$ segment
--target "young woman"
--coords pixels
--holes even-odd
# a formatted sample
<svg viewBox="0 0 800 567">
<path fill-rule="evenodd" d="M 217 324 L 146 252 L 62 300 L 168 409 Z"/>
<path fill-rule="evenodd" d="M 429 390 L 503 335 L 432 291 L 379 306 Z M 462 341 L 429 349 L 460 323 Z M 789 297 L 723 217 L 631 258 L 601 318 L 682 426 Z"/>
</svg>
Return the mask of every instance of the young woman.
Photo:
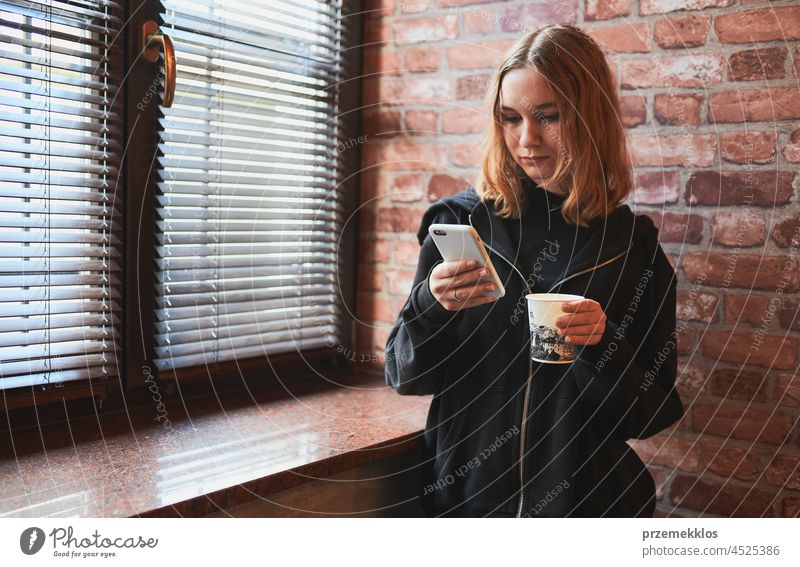
<svg viewBox="0 0 800 567">
<path fill-rule="evenodd" d="M 477 185 L 433 204 L 424 215 L 417 235 L 422 248 L 413 289 L 386 343 L 386 380 L 400 395 L 433 395 L 424 436 L 420 497 L 425 511 L 432 516 L 562 517 L 567 516 L 653 516 L 656 489 L 650 473 L 625 441 L 649 437 L 676 422 L 684 413 L 676 388 L 676 276 L 660 245 L 652 221 L 621 203 L 632 190 L 631 166 L 616 93 L 607 61 L 595 42 L 575 26 L 552 25 L 530 32 L 514 45 L 498 68 L 489 87 L 488 106 L 493 118 Z M 566 304 L 560 331 L 579 351 L 572 364 L 545 364 L 530 359 L 526 294 L 536 292 L 571 293 L 587 299 Z M 427 233 L 433 222 L 469 224 L 477 230 L 506 289 L 505 297 L 493 301 L 480 266 L 444 261 Z"/>
</svg>

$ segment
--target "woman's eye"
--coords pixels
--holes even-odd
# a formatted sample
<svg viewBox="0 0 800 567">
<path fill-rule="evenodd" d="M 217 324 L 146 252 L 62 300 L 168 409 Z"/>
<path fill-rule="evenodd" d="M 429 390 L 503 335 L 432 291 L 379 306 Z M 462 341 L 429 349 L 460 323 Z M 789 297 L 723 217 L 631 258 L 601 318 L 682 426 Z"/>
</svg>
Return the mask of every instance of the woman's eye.
<svg viewBox="0 0 800 567">
<path fill-rule="evenodd" d="M 520 118 L 519 116 L 502 116 L 502 121 L 505 122 L 517 122 L 521 119 Z"/>
<path fill-rule="evenodd" d="M 547 121 L 550 122 L 558 120 L 559 116 L 558 114 L 552 114 L 554 115 L 542 116 L 542 119 Z"/>
</svg>

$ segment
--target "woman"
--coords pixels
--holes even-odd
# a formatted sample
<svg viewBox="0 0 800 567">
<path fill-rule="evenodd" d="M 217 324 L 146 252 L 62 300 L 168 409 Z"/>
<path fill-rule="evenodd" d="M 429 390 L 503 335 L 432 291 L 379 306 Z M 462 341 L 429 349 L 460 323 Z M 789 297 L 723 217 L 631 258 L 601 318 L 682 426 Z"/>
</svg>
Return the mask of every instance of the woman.
<svg viewBox="0 0 800 567">
<path fill-rule="evenodd" d="M 553 25 L 532 32 L 516 42 L 496 71 L 487 95 L 492 120 L 478 185 L 434 203 L 423 216 L 418 234 L 421 250 L 413 288 L 386 343 L 386 382 L 402 395 L 433 395 L 424 436 L 420 497 L 425 511 L 432 516 L 562 517 L 567 516 L 653 516 L 656 489 L 650 473 L 625 441 L 649 437 L 680 420 L 684 410 L 674 385 L 677 372 L 675 274 L 657 240 L 658 231 L 648 217 L 634 214 L 621 202 L 632 190 L 631 167 L 611 73 L 601 50 L 585 33 L 573 26 Z M 526 294 L 534 292 L 572 293 L 587 299 L 565 305 L 561 331 L 578 350 L 576 361 L 566 365 L 543 364 L 530 359 Z M 477 230 L 506 289 L 505 297 L 493 301 L 480 268 L 461 262 L 444 262 L 427 232 L 433 222 L 470 224 Z"/>
</svg>

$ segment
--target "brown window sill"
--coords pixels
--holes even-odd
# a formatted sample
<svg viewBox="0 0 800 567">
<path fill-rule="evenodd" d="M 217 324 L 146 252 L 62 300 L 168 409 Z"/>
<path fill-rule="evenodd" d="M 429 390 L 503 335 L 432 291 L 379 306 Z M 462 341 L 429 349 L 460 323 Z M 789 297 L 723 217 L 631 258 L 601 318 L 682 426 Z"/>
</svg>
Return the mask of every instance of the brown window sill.
<svg viewBox="0 0 800 567">
<path fill-rule="evenodd" d="M 349 371 L 293 385 L 290 392 L 273 388 L 175 400 L 158 412 L 152 403 L 124 411 L 95 415 L 0 433 L 2 441 L 0 516 L 31 517 L 57 516 L 106 517 L 155 516 L 203 516 L 417 447 L 419 443 L 431 397 L 400 396 L 386 386 L 381 375 Z"/>
</svg>

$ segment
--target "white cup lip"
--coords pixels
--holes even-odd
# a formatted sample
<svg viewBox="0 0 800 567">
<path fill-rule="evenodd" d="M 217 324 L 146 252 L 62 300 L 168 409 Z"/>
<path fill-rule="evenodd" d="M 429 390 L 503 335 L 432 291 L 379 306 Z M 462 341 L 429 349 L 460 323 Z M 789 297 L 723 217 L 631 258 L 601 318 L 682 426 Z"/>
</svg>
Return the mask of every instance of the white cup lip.
<svg viewBox="0 0 800 567">
<path fill-rule="evenodd" d="M 549 293 L 530 293 L 525 296 L 528 301 L 558 301 L 562 302 L 565 301 L 582 300 L 586 298 L 579 295 L 571 294 Z"/>
</svg>

